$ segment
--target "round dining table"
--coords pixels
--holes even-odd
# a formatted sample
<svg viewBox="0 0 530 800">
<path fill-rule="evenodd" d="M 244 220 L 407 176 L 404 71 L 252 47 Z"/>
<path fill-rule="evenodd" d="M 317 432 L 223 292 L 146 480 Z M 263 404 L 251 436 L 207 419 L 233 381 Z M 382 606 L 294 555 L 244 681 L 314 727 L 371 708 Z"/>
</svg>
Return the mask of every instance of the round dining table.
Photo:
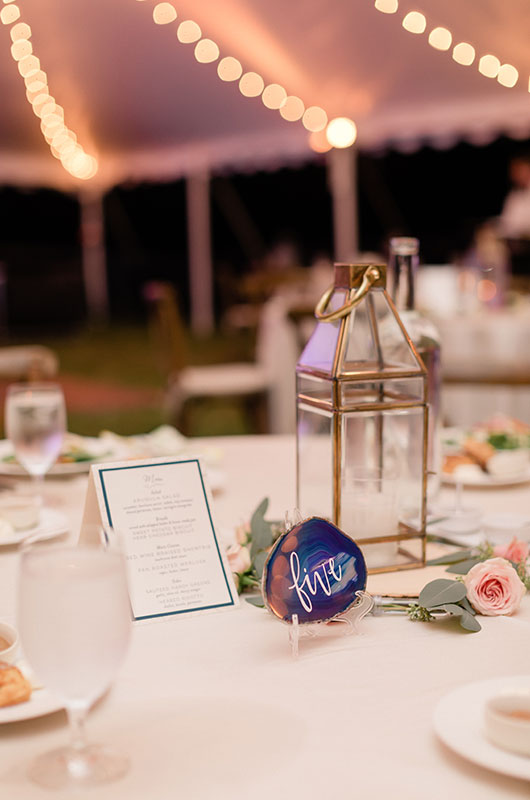
<svg viewBox="0 0 530 800">
<path fill-rule="evenodd" d="M 134 625 L 130 649 L 113 686 L 90 712 L 87 729 L 90 740 L 111 744 L 131 759 L 129 773 L 116 783 L 76 792 L 74 797 L 101 800 L 240 800 L 280 800 L 328 800 L 363 797 L 373 800 L 448 800 L 492 800 L 529 797 L 530 759 L 513 758 L 494 747 L 492 762 L 487 765 L 487 744 L 483 733 L 480 681 L 502 686 L 521 676 L 530 676 L 530 599 L 526 596 L 514 616 L 480 617 L 482 631 L 468 634 L 453 622 L 424 623 L 389 614 L 365 616 L 354 635 L 333 635 L 301 640 L 298 660 L 292 657 L 286 625 L 242 599 L 236 608 L 217 613 L 179 615 Z M 263 497 L 271 499 L 267 519 L 281 519 L 295 504 L 295 439 L 288 436 L 214 437 L 197 441 L 220 452 L 222 477 L 213 498 L 214 519 L 224 541 L 239 523 L 246 521 Z M 32 757 L 65 743 L 69 734 L 64 710 L 31 719 L 0 724 L 0 796 L 6 800 L 33 800 L 52 796 L 73 798 L 72 792 L 43 790 L 29 781 L 25 772 Z M 72 477 L 46 479 L 45 502 L 68 517 L 71 541 L 78 535 L 87 483 L 86 474 Z M 530 512 L 530 484 L 467 490 L 465 500 L 489 513 L 507 511 Z M 0 620 L 15 621 L 18 547 L 0 548 Z M 459 689 L 458 699 L 440 715 L 440 704 Z M 454 488 L 444 487 L 440 498 L 450 502 Z M 443 724 L 442 739 L 436 733 Z"/>
</svg>

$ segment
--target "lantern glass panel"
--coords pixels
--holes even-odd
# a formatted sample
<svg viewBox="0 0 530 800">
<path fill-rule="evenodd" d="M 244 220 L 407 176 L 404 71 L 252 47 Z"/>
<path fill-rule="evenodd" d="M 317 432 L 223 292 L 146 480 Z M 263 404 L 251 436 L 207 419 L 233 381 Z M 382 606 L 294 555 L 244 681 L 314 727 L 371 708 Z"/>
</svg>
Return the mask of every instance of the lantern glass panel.
<svg viewBox="0 0 530 800">
<path fill-rule="evenodd" d="M 327 404 L 331 404 L 332 400 L 332 389 L 333 385 L 331 379 L 325 379 L 306 374 L 297 374 L 297 394 L 306 398 L 310 398 L 315 401 Z"/>
<path fill-rule="evenodd" d="M 422 531 L 423 478 L 424 456 L 423 437 L 425 409 L 419 406 L 401 410 L 365 411 L 342 416 L 341 500 L 341 522 L 343 529 L 357 540 L 377 535 L 418 534 Z M 357 501 L 353 487 L 355 477 L 361 470 L 378 470 L 383 478 L 394 481 L 396 498 L 395 511 L 392 527 L 382 531 L 377 516 L 371 529 L 355 529 L 359 523 L 359 518 L 356 514 Z"/>
<path fill-rule="evenodd" d="M 299 403 L 297 420 L 298 438 L 298 506 L 303 516 L 319 515 L 332 519 L 333 515 L 333 438 L 332 434 L 333 414 L 327 411 Z"/>
<path fill-rule="evenodd" d="M 365 383 L 342 381 L 340 385 L 340 399 L 341 407 L 345 410 L 373 403 L 395 404 L 415 402 L 419 403 L 423 401 L 424 387 L 424 378 L 401 378 L 403 379 L 387 380 L 383 381 L 377 380 Z"/>
<path fill-rule="evenodd" d="M 298 365 L 303 368 L 311 368 L 331 374 L 333 369 L 334 357 L 337 346 L 340 330 L 340 321 L 329 323 L 318 322 L 300 357 Z M 329 305 L 331 311 L 336 310 L 346 303 L 348 291 L 341 289 L 333 292 Z"/>
<path fill-rule="evenodd" d="M 348 342 L 343 363 L 340 368 L 341 374 L 359 371 L 392 372 L 412 371 L 419 372 L 417 359 L 407 341 L 388 301 L 388 297 L 382 289 L 373 289 L 351 313 L 348 320 L 349 329 L 347 333 Z M 396 351 L 396 340 L 401 344 L 400 348 Z"/>
</svg>

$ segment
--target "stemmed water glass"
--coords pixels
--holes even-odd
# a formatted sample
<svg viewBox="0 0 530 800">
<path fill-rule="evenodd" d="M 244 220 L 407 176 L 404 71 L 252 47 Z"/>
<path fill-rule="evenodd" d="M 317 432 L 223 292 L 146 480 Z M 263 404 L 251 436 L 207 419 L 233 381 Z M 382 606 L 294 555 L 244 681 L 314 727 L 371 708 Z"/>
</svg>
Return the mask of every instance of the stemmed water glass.
<svg viewBox="0 0 530 800">
<path fill-rule="evenodd" d="M 52 545 L 35 540 L 22 547 L 18 601 L 18 624 L 24 655 L 42 683 L 65 703 L 71 732 L 71 744 L 40 756 L 30 766 L 29 777 L 40 785 L 53 789 L 91 786 L 115 780 L 127 772 L 128 760 L 105 747 L 86 743 L 84 727 L 89 708 L 110 686 L 126 652 L 131 628 L 131 618 L 124 557 L 114 546 L 99 543 L 74 547 Z"/>
<path fill-rule="evenodd" d="M 40 495 L 43 478 L 56 460 L 60 452 L 66 428 L 66 417 L 64 397 L 60 386 L 53 383 L 26 383 L 22 384 L 11 384 L 7 389 L 5 408 L 5 426 L 6 434 L 12 445 L 17 460 L 32 477 Z"/>
</svg>

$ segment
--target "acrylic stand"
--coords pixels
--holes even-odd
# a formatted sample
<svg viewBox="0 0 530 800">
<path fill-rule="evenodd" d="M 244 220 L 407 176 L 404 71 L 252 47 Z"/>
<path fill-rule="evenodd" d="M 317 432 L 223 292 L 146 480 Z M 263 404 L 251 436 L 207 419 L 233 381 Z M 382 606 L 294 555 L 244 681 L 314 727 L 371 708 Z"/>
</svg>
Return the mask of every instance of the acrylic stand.
<svg viewBox="0 0 530 800">
<path fill-rule="evenodd" d="M 289 641 L 292 657 L 297 660 L 299 654 L 299 643 L 302 638 L 309 638 L 335 636 L 347 636 L 359 633 L 358 624 L 372 609 L 374 605 L 374 601 L 371 595 L 364 591 L 356 591 L 356 596 L 359 600 L 347 612 L 327 622 L 321 622 L 300 625 L 297 614 L 293 614 L 289 628 Z"/>
<path fill-rule="evenodd" d="M 346 636 L 358 634 L 358 624 L 374 608 L 374 601 L 371 595 L 364 591 L 356 591 L 357 601 L 348 611 L 326 622 L 300 624 L 297 613 L 292 616 L 288 634 L 292 657 L 296 659 L 299 655 L 299 643 L 301 639 L 306 638 Z M 298 508 L 289 512 L 285 512 L 284 530 L 287 531 L 304 520 Z"/>
</svg>

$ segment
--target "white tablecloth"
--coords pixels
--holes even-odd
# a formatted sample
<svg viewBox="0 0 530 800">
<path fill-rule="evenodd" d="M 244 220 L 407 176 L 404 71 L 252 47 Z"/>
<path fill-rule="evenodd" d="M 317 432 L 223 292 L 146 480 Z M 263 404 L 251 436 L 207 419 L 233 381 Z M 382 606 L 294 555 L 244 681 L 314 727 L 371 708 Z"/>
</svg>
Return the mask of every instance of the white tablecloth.
<svg viewBox="0 0 530 800">
<path fill-rule="evenodd" d="M 473 765 L 441 745 L 433 732 L 432 717 L 437 702 L 445 693 L 469 681 L 528 673 L 530 678 L 530 599 L 525 598 L 520 612 L 512 618 L 481 618 L 484 630 L 474 635 L 396 617 L 367 617 L 362 623 L 361 635 L 303 644 L 299 661 L 290 659 L 286 627 L 243 601 L 238 609 L 220 614 L 172 618 L 135 627 L 130 651 L 114 688 L 91 713 L 88 728 L 91 739 L 115 743 L 132 758 L 130 774 L 114 784 L 75 795 L 103 800 L 240 799 L 302 798 L 309 800 L 357 797 L 414 800 L 461 798 L 472 800 L 528 797 L 529 784 Z M 223 448 L 226 489 L 214 499 L 218 525 L 231 527 L 246 518 L 265 494 L 271 497 L 270 519 L 279 517 L 294 504 L 295 454 L 292 437 L 245 437 L 209 441 Z M 63 743 L 68 735 L 63 711 L 40 719 L 0 726 L 0 795 L 7 800 L 32 800 L 51 796 L 26 780 L 25 767 L 32 756 Z M 469 502 L 480 503 L 486 510 L 529 510 L 530 487 L 469 492 Z M 75 529 L 80 520 L 85 480 L 48 483 L 48 498 L 67 512 Z M 6 548 L 0 552 L 0 616 L 9 618 L 14 612 L 14 577 L 18 553 Z"/>
</svg>

